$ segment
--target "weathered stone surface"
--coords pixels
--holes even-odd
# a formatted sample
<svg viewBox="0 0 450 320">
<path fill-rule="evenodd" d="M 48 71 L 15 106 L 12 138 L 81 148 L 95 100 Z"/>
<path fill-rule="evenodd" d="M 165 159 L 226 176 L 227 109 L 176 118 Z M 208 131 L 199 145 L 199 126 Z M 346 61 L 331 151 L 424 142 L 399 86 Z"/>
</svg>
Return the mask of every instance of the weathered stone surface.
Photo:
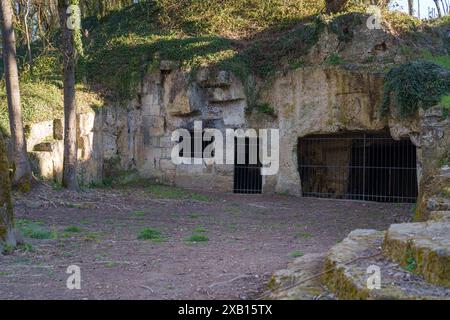
<svg viewBox="0 0 450 320">
<path fill-rule="evenodd" d="M 41 142 L 47 138 L 52 137 L 53 135 L 53 122 L 51 121 L 46 121 L 44 122 L 36 123 L 34 124 L 25 126 L 25 132 L 27 132 L 26 137 L 27 135 L 27 150 L 32 151 L 35 145 Z"/>
<path fill-rule="evenodd" d="M 427 205 L 427 209 L 430 211 L 443 211 L 450 210 L 450 199 L 445 197 L 432 197 L 428 199 Z"/>
<path fill-rule="evenodd" d="M 446 221 L 432 221 L 425 223 L 420 223 L 398 224 L 392 225 L 387 232 L 383 245 L 383 251 L 386 256 L 403 266 L 412 268 L 414 272 L 424 276 L 428 282 L 450 288 L 450 222 Z"/>
<path fill-rule="evenodd" d="M 43 143 L 36 144 L 33 149 L 33 151 L 48 152 L 52 152 L 54 148 L 54 143 L 50 142 L 41 142 Z"/>
<path fill-rule="evenodd" d="M 170 71 L 174 70 L 178 68 L 178 64 L 176 61 L 170 60 L 161 60 L 160 63 L 160 70 L 163 71 Z"/>
<path fill-rule="evenodd" d="M 287 269 L 277 271 L 271 278 L 268 285 L 269 292 L 265 297 L 266 299 L 281 300 L 303 300 L 334 299 L 333 295 L 327 292 L 324 287 L 320 282 L 320 277 L 317 276 L 322 270 L 325 258 L 325 254 L 307 254 L 297 259 L 289 265 Z"/>
<path fill-rule="evenodd" d="M 54 119 L 53 122 L 53 138 L 56 140 L 63 140 L 64 138 L 64 123 L 63 119 Z"/>
<path fill-rule="evenodd" d="M 450 299 L 450 290 L 437 286 L 428 283 L 418 276 L 408 272 L 402 268 L 397 264 L 390 262 L 381 255 L 381 246 L 386 233 L 374 230 L 355 230 L 349 234 L 349 236 L 331 249 L 326 258 L 324 271 L 327 271 L 322 278 L 322 282 L 340 299 L 381 299 L 385 300 L 408 299 Z M 369 266 L 379 266 L 381 274 L 381 288 L 370 290 L 367 285 L 369 275 L 367 271 Z"/>
<path fill-rule="evenodd" d="M 430 220 L 443 220 L 450 221 L 450 211 L 432 211 L 430 215 Z"/>
<path fill-rule="evenodd" d="M 160 166 L 161 170 L 165 171 L 168 170 L 174 170 L 176 169 L 176 165 L 174 164 L 172 160 L 168 159 L 161 159 L 160 162 Z"/>
<path fill-rule="evenodd" d="M 77 114 L 77 130 L 78 136 L 81 136 L 86 135 L 93 131 L 95 122 L 96 114 L 91 112 L 87 113 Z"/>
<path fill-rule="evenodd" d="M 165 118 L 160 116 L 143 116 L 143 125 L 142 130 L 144 133 L 144 141 L 146 144 L 150 144 L 150 142 L 149 138 L 152 137 L 156 137 L 163 136 L 165 132 Z"/>
</svg>

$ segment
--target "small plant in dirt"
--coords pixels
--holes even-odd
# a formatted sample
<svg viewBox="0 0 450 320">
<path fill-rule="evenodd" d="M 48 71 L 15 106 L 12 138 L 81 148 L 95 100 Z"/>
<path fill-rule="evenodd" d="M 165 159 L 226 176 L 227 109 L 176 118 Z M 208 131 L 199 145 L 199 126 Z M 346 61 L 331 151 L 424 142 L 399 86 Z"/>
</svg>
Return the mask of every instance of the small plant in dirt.
<svg viewBox="0 0 450 320">
<path fill-rule="evenodd" d="M 262 104 L 257 106 L 257 111 L 262 114 L 274 116 L 272 115 L 275 115 L 275 111 L 273 107 L 271 107 L 268 103 L 264 103 Z"/>
<path fill-rule="evenodd" d="M 113 268 L 117 266 L 117 263 L 115 262 L 107 262 L 105 265 L 106 268 Z"/>
<path fill-rule="evenodd" d="M 43 240 L 44 239 L 54 239 L 58 237 L 58 235 L 56 231 L 50 231 L 43 227 L 42 223 L 40 222 L 35 222 L 28 220 L 22 219 L 24 220 L 18 220 L 17 225 L 21 233 L 26 237 Z"/>
<path fill-rule="evenodd" d="M 204 235 L 194 234 L 186 239 L 186 241 L 191 242 L 196 242 L 194 243 L 201 242 L 208 242 L 209 240 L 209 238 L 208 237 Z"/>
<path fill-rule="evenodd" d="M 149 228 L 145 228 L 140 231 L 137 237 L 140 240 L 150 240 L 156 242 L 160 242 L 165 241 L 161 232 L 155 229 Z"/>
<path fill-rule="evenodd" d="M 18 245 L 18 249 L 19 249 L 25 252 L 34 252 L 35 250 L 33 246 L 31 244 L 27 243 L 23 243 L 23 244 Z"/>
<path fill-rule="evenodd" d="M 340 65 L 344 63 L 345 62 L 340 55 L 336 53 L 333 53 L 327 57 L 326 62 L 327 64 L 335 66 L 336 65 Z"/>
<path fill-rule="evenodd" d="M 295 234 L 295 238 L 311 238 L 313 235 L 311 233 L 307 232 L 299 232 Z"/>
<path fill-rule="evenodd" d="M 193 232 L 196 233 L 207 233 L 208 231 L 208 230 L 202 227 L 198 227 L 194 229 Z"/>
<path fill-rule="evenodd" d="M 144 211 L 138 210 L 139 211 L 134 211 L 132 214 L 137 217 L 140 217 L 145 216 L 146 213 Z"/>
<path fill-rule="evenodd" d="M 314 236 L 310 233 L 306 232 L 300 232 L 296 234 L 295 237 L 296 238 L 303 238 L 305 239 L 313 237 Z"/>
<path fill-rule="evenodd" d="M 191 193 L 190 195 L 190 199 L 193 200 L 203 202 L 209 202 L 213 200 L 209 197 L 208 196 L 196 193 Z"/>
<path fill-rule="evenodd" d="M 95 241 L 102 237 L 103 234 L 100 232 L 89 232 L 91 233 L 87 233 L 83 238 L 84 241 Z"/>
<path fill-rule="evenodd" d="M 294 258 L 302 257 L 304 254 L 302 252 L 298 251 L 294 251 L 289 255 Z"/>
<path fill-rule="evenodd" d="M 417 262 L 413 255 L 413 253 L 411 249 L 407 249 L 406 254 L 406 270 L 410 272 L 414 272 L 416 270 L 417 266 Z"/>
<path fill-rule="evenodd" d="M 65 228 L 64 231 L 65 232 L 74 233 L 78 233 L 82 231 L 81 228 L 80 228 L 76 226 L 69 226 Z"/>
</svg>

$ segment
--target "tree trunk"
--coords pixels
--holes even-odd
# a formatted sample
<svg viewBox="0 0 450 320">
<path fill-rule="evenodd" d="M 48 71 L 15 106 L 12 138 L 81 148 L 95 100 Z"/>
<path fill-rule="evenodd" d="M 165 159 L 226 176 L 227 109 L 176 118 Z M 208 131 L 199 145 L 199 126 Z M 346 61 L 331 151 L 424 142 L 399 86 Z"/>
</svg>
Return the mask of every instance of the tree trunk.
<svg viewBox="0 0 450 320">
<path fill-rule="evenodd" d="M 439 4 L 439 0 L 433 0 L 437 9 L 438 17 L 442 17 L 442 14 L 441 9 Z"/>
<path fill-rule="evenodd" d="M 64 150 L 63 171 L 62 186 L 72 190 L 78 190 L 77 171 L 77 120 L 75 96 L 75 70 L 76 52 L 73 41 L 73 30 L 69 29 L 67 25 L 67 21 L 68 17 L 67 10 L 69 4 L 69 0 L 58 0 L 58 4 L 60 16 L 61 34 L 61 47 L 63 55 L 64 78 L 64 122 L 65 126 L 64 131 Z"/>
<path fill-rule="evenodd" d="M 9 173 L 9 166 L 6 149 L 2 135 L 0 131 L 0 253 L 5 249 L 5 245 L 14 247 L 16 246 L 15 231 L 15 226 L 13 212 L 13 208 L 11 198 L 11 187 Z"/>
<path fill-rule="evenodd" d="M 4 62 L 6 86 L 8 105 L 11 136 L 11 142 L 13 151 L 13 155 L 11 160 L 14 170 L 14 174 L 12 182 L 14 186 L 18 186 L 21 191 L 27 192 L 30 188 L 31 174 L 31 169 L 28 157 L 22 119 L 21 103 L 18 72 L 16 56 L 15 37 L 12 20 L 13 16 L 10 0 L 1 0 L 1 12 L 3 43 L 3 58 Z"/>
<path fill-rule="evenodd" d="M 414 14 L 414 7 L 413 0 L 408 0 L 408 11 L 410 16 L 413 16 Z"/>
</svg>

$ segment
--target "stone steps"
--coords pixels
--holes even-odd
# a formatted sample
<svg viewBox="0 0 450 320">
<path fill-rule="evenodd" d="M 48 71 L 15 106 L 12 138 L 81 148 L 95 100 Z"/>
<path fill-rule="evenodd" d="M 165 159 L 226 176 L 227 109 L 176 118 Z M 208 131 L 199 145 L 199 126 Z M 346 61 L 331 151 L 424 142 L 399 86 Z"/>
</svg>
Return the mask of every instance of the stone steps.
<svg viewBox="0 0 450 320">
<path fill-rule="evenodd" d="M 431 221 L 424 223 L 395 224 L 391 226 L 387 232 L 383 245 L 383 252 L 386 257 L 415 273 L 423 276 L 430 283 L 450 288 L 450 221 L 443 221 Z"/>
<path fill-rule="evenodd" d="M 287 269 L 281 270 L 275 273 L 270 280 L 268 285 L 270 293 L 264 298 L 274 300 L 329 300 L 334 299 L 334 295 L 330 294 L 322 284 L 318 275 L 316 274 L 320 273 L 323 267 L 325 258 L 325 254 L 306 254 L 288 265 Z"/>
<path fill-rule="evenodd" d="M 390 261 L 383 255 L 382 246 L 386 233 L 374 230 L 355 230 L 349 234 L 349 236 L 340 243 L 334 246 L 325 258 L 325 266 L 324 270 L 328 271 L 322 276 L 322 283 L 326 285 L 329 290 L 335 294 L 338 299 L 381 299 L 386 300 L 399 299 L 403 300 L 420 299 L 450 299 L 450 290 L 446 288 L 434 285 L 427 282 L 423 277 L 407 271 L 398 264 Z M 381 288 L 372 290 L 368 289 L 367 282 L 369 276 L 368 269 L 371 266 L 376 266 L 380 268 L 381 276 Z"/>
<path fill-rule="evenodd" d="M 450 221 L 450 211 L 432 211 L 430 215 L 430 219 L 436 221 Z"/>
</svg>

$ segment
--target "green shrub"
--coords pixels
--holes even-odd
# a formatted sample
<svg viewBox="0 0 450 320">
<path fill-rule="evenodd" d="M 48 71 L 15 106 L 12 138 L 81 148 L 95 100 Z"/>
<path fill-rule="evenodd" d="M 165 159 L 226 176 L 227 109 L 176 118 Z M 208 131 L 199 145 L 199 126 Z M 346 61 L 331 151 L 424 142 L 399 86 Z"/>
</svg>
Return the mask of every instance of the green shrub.
<svg viewBox="0 0 450 320">
<path fill-rule="evenodd" d="M 164 239 L 161 232 L 155 229 L 148 228 L 144 228 L 146 229 L 141 230 L 138 235 L 137 238 L 140 240 L 150 240 L 156 242 L 162 242 Z"/>
<path fill-rule="evenodd" d="M 393 103 L 398 109 L 400 116 L 407 117 L 415 114 L 419 107 L 426 109 L 439 103 L 444 95 L 448 95 L 450 91 L 450 74 L 449 70 L 444 68 L 439 65 L 429 61 L 417 60 L 418 61 L 409 62 L 397 67 L 393 68 L 387 73 L 384 88 L 384 93 L 381 108 L 383 114 L 388 114 L 391 104 L 391 95 L 394 100 Z"/>
<path fill-rule="evenodd" d="M 191 242 L 208 242 L 209 240 L 208 236 L 195 234 L 186 239 L 186 241 Z"/>
</svg>

